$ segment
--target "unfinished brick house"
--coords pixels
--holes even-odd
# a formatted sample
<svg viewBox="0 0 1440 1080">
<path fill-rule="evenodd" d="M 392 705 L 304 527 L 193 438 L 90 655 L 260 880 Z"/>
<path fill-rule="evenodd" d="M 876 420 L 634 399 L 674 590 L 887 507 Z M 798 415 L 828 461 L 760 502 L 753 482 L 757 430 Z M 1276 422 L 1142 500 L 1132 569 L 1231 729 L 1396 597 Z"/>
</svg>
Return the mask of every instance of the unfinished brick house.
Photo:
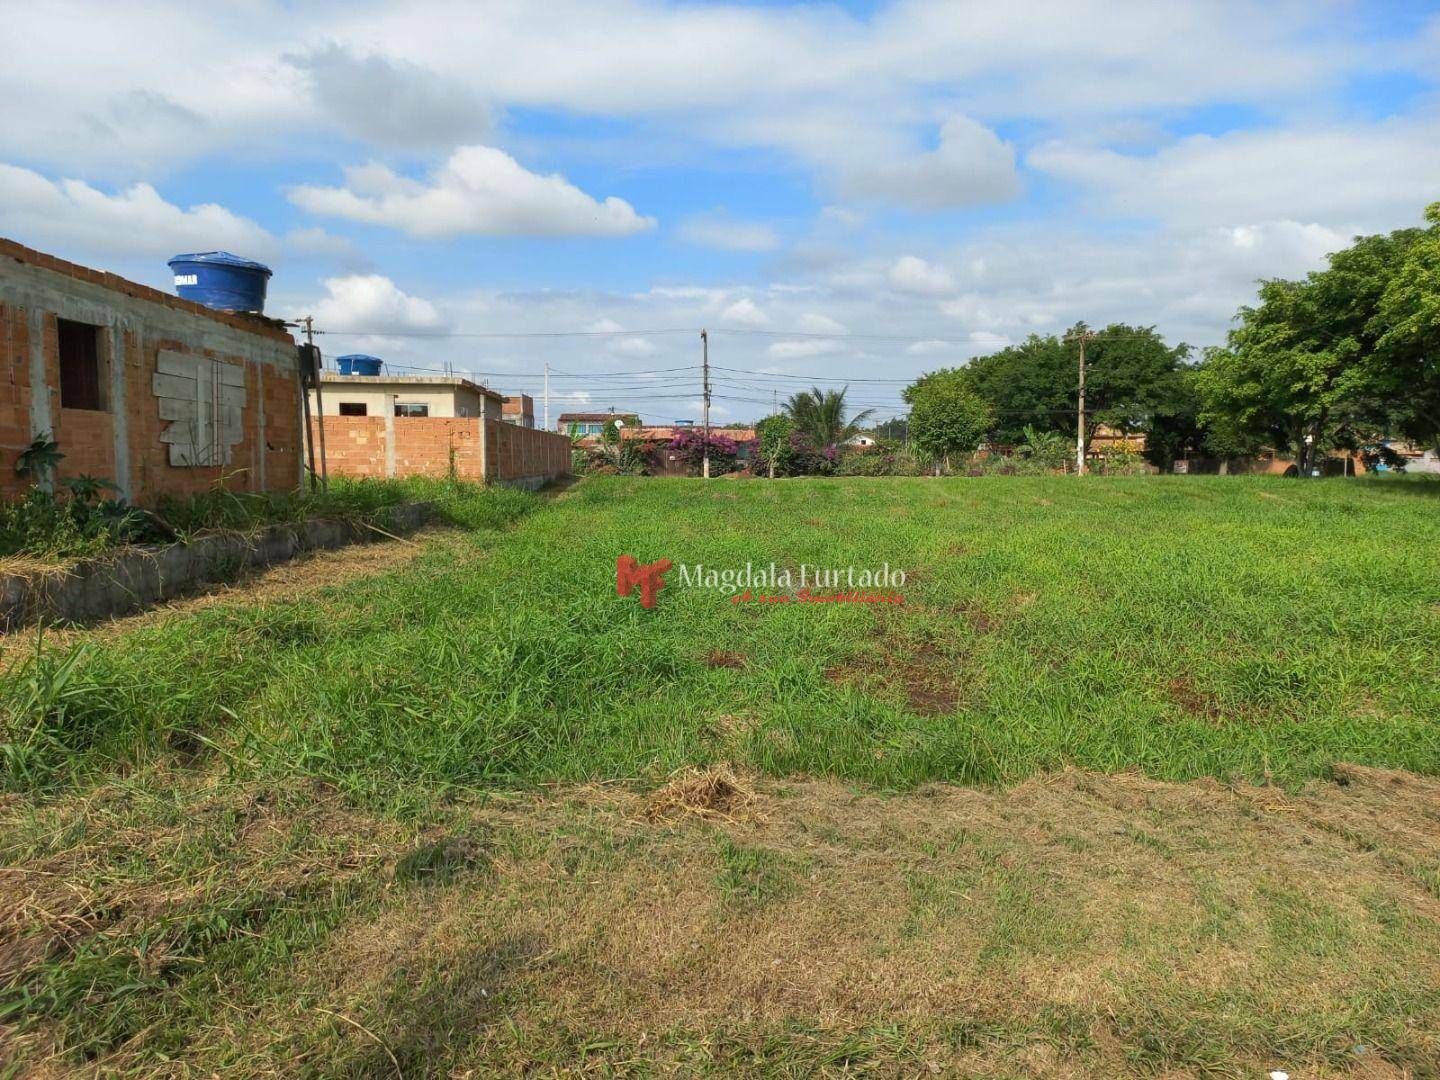
<svg viewBox="0 0 1440 1080">
<path fill-rule="evenodd" d="M 0 237 L 0 495 L 15 495 L 32 482 L 15 471 L 17 459 L 38 435 L 51 437 L 65 456 L 58 466 L 58 479 L 86 475 L 109 481 L 130 501 L 144 506 L 163 495 L 187 496 L 217 485 L 252 492 L 295 489 L 302 481 L 302 409 L 296 343 L 280 324 L 260 316 L 224 313 L 119 277 L 63 261 Z"/>
<path fill-rule="evenodd" d="M 324 397 L 323 418 L 312 395 L 312 439 L 317 446 L 324 444 L 327 469 L 331 476 L 374 477 L 431 476 L 535 488 L 570 472 L 571 447 L 569 438 L 502 420 L 502 394 L 467 379 L 449 376 L 337 375 L 326 372 L 319 381 Z"/>
</svg>

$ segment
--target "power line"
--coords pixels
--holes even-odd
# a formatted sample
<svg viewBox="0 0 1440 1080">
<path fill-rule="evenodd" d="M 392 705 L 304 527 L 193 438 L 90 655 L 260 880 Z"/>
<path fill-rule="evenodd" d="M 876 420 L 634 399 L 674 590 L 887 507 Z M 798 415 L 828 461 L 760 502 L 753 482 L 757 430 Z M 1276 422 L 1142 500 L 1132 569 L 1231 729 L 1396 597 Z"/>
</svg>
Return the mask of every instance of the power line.
<svg viewBox="0 0 1440 1080">
<path fill-rule="evenodd" d="M 1024 344 L 1032 337 L 1054 338 L 1063 343 L 1063 334 L 1031 334 L 1017 342 L 1007 337 L 998 341 L 976 341 L 972 339 L 956 339 L 926 335 L 872 334 L 843 332 L 793 331 L 750 328 L 718 328 L 710 332 L 717 334 L 810 340 L 855 341 L 945 345 L 970 348 L 1002 350 Z M 1091 331 L 1097 338 L 1114 338 L 1137 337 L 1163 341 L 1162 334 L 1143 331 L 1125 331 L 1121 332 Z"/>
<path fill-rule="evenodd" d="M 696 332 L 688 328 L 645 328 L 647 329 L 588 331 L 506 331 L 484 332 L 376 330 L 326 330 L 322 332 L 330 336 L 437 339 L 514 339 L 537 338 L 590 338 L 655 335 L 690 334 Z"/>
</svg>

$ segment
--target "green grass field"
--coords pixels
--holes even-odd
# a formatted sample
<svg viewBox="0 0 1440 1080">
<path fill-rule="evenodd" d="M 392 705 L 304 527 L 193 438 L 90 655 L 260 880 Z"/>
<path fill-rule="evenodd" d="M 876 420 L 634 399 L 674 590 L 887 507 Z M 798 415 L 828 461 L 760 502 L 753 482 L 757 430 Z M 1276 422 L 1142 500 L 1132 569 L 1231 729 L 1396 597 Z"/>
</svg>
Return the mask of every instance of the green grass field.
<svg viewBox="0 0 1440 1080">
<path fill-rule="evenodd" d="M 491 1070 L 758 1073 L 958 1071 L 970 1075 L 1251 1075 L 1435 1068 L 1440 1046 L 1440 771 L 1440 482 L 1175 477 L 698 481 L 593 477 L 553 497 L 499 491 L 451 496 L 446 513 L 461 528 L 432 535 L 404 561 L 321 588 L 211 604 L 5 646 L 0 821 L 0 1063 L 135 1074 L 482 1075 Z M 716 567 L 889 565 L 907 572 L 904 605 L 738 603 L 669 574 L 653 611 L 615 593 L 616 556 Z M 739 777 L 736 800 L 676 816 L 645 811 L 677 771 L 723 766 Z"/>
</svg>

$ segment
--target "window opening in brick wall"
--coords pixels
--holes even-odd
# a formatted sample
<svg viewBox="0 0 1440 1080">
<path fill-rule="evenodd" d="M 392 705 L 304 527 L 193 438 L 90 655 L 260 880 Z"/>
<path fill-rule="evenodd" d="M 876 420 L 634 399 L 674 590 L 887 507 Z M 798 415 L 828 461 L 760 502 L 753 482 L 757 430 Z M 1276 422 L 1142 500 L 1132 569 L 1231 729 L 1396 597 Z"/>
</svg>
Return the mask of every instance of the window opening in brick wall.
<svg viewBox="0 0 1440 1080">
<path fill-rule="evenodd" d="M 69 409 L 105 411 L 107 407 L 104 390 L 102 353 L 100 345 L 101 327 L 64 319 L 57 319 L 57 332 L 60 374 L 61 407 Z"/>
</svg>

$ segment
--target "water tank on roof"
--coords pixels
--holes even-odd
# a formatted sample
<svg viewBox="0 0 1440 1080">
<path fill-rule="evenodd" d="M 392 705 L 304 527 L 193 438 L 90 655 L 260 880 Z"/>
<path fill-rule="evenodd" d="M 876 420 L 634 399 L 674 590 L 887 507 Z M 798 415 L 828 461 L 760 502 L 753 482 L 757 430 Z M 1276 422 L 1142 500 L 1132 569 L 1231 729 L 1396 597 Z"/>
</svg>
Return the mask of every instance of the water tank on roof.
<svg viewBox="0 0 1440 1080">
<path fill-rule="evenodd" d="M 273 272 L 265 265 L 222 251 L 212 251 L 177 255 L 167 262 L 173 272 L 176 291 L 180 297 L 223 311 L 263 313 L 268 281 Z"/>
<path fill-rule="evenodd" d="M 380 376 L 383 362 L 380 358 L 363 354 L 350 354 L 335 358 L 339 373 L 343 375 Z"/>
</svg>

